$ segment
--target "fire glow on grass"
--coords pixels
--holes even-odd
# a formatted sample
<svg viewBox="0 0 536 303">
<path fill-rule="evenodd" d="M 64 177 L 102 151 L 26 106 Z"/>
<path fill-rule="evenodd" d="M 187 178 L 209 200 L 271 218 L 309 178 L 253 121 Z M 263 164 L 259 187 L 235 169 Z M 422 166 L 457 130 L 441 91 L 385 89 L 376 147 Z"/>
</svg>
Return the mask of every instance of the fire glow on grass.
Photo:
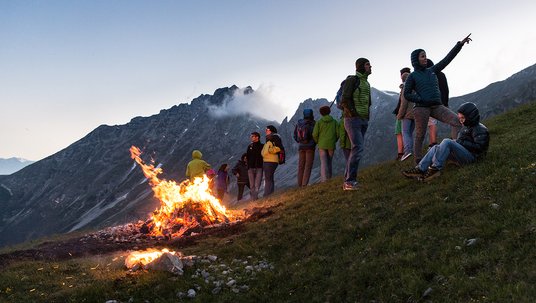
<svg viewBox="0 0 536 303">
<path fill-rule="evenodd" d="M 148 179 L 154 193 L 161 203 L 160 209 L 154 211 L 151 218 L 146 225 L 148 233 L 155 236 L 179 237 L 196 228 L 221 223 L 226 223 L 238 219 L 239 215 L 234 215 L 223 206 L 218 199 L 212 195 L 209 186 L 209 178 L 205 175 L 201 178 L 195 178 L 193 181 L 187 180 L 179 184 L 174 181 L 158 179 L 158 175 L 162 173 L 162 169 L 151 164 L 145 164 L 141 158 L 141 150 L 133 145 L 130 149 L 131 157 L 139 164 L 142 169 L 144 174 Z"/>
</svg>

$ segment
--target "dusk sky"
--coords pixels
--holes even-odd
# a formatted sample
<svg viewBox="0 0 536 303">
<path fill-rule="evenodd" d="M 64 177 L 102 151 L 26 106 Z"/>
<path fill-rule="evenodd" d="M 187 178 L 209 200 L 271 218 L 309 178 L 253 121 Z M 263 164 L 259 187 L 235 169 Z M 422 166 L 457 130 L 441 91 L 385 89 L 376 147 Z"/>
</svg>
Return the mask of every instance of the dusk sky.
<svg viewBox="0 0 536 303">
<path fill-rule="evenodd" d="M 218 88 L 232 85 L 253 87 L 263 97 L 253 101 L 250 110 L 265 118 L 279 121 L 293 114 L 298 104 L 308 98 L 333 98 L 341 80 L 355 71 L 354 62 L 359 57 L 368 57 L 372 66 L 371 85 L 379 90 L 398 91 L 400 67 L 410 66 L 410 52 L 421 47 L 434 62 L 441 60 L 456 43 L 470 33 L 473 39 L 444 71 L 448 78 L 451 96 L 463 95 L 486 87 L 536 63 L 536 1 L 395 1 L 254 1 L 135 1 L 131 0 L 99 1 L 36 1 L 0 0 L 0 158 L 20 157 L 36 161 L 53 154 L 82 138 L 101 124 L 122 125 L 137 116 L 151 116 L 180 103 L 187 103 L 201 94 L 211 94 Z"/>
</svg>

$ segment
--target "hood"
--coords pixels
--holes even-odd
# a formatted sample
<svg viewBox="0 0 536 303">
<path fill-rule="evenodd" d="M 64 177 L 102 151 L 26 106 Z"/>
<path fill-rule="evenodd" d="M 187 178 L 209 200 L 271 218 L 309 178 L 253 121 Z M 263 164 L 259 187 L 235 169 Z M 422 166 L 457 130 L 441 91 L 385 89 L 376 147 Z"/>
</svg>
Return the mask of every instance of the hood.
<svg viewBox="0 0 536 303">
<path fill-rule="evenodd" d="M 422 70 L 424 68 L 419 64 L 418 57 L 420 53 L 420 52 L 425 51 L 422 49 L 415 49 L 411 54 L 411 63 L 415 70 L 420 69 L 418 70 Z"/>
<path fill-rule="evenodd" d="M 320 120 L 323 122 L 330 122 L 334 120 L 334 118 L 330 115 L 325 115 L 327 116 L 323 116 Z"/>
<path fill-rule="evenodd" d="M 465 116 L 465 121 L 463 124 L 466 126 L 472 126 L 476 125 L 480 122 L 480 118 L 479 111 L 475 104 L 470 102 L 466 102 L 468 103 L 464 103 L 459 107 L 457 111 Z"/>
<path fill-rule="evenodd" d="M 192 158 L 195 159 L 201 159 L 202 157 L 202 153 L 198 150 L 194 150 L 192 153 Z"/>
</svg>

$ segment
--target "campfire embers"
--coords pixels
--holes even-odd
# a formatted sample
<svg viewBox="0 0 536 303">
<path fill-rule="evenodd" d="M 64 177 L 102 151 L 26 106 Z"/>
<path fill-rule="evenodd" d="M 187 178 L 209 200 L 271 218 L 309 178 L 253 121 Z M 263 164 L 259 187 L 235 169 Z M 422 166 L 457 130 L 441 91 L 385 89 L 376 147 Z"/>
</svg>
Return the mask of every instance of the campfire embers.
<svg viewBox="0 0 536 303">
<path fill-rule="evenodd" d="M 237 212 L 233 214 L 224 207 L 217 198 L 213 196 L 209 187 L 209 179 L 205 176 L 202 178 L 195 178 L 193 181 L 187 180 L 179 184 L 173 181 L 163 180 L 159 179 L 158 175 L 163 172 L 161 168 L 156 167 L 152 164 L 146 165 L 140 157 L 142 152 L 136 147 L 132 146 L 130 150 L 131 156 L 141 167 L 145 176 L 148 178 L 156 197 L 161 201 L 161 208 L 154 211 L 150 219 L 146 221 L 140 229 L 141 233 L 157 236 L 163 236 L 167 238 L 174 238 L 200 231 L 207 226 L 235 221 L 243 215 Z"/>
</svg>

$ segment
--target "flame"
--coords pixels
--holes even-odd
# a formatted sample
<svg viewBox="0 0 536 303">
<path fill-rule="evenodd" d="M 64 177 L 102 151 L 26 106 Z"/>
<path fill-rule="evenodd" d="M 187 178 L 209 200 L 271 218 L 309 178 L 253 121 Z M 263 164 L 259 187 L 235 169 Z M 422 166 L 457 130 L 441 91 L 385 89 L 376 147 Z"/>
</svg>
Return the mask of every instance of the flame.
<svg viewBox="0 0 536 303">
<path fill-rule="evenodd" d="M 224 222 L 228 222 L 233 219 L 233 215 L 222 205 L 218 199 L 213 196 L 210 190 L 209 178 L 205 175 L 201 178 L 195 178 L 193 181 L 187 180 L 179 184 L 171 180 L 162 180 L 157 177 L 162 173 L 162 169 L 151 164 L 145 164 L 141 158 L 141 150 L 133 145 L 130 149 L 131 157 L 139 164 L 148 180 L 156 197 L 161 201 L 160 209 L 155 210 L 152 215 L 152 220 L 150 234 L 156 236 L 162 236 L 179 237 L 189 230 L 196 227 L 210 225 Z"/>
<path fill-rule="evenodd" d="M 125 260 L 125 264 L 128 269 L 132 268 L 139 263 L 143 267 L 158 258 L 165 253 L 169 253 L 174 255 L 177 253 L 169 250 L 165 248 L 160 251 L 159 250 L 149 249 L 145 251 L 135 252 L 129 254 Z"/>
</svg>

